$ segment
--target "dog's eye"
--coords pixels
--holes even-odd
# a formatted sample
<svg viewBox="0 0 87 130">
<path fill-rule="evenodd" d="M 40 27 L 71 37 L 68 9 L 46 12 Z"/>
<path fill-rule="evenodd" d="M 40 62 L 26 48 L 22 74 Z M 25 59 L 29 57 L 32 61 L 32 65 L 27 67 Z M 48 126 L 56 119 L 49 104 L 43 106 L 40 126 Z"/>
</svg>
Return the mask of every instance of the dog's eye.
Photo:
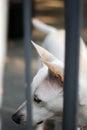
<svg viewBox="0 0 87 130">
<path fill-rule="evenodd" d="M 41 103 L 43 101 L 41 100 L 35 95 L 34 98 L 34 102 L 39 103 Z"/>
</svg>

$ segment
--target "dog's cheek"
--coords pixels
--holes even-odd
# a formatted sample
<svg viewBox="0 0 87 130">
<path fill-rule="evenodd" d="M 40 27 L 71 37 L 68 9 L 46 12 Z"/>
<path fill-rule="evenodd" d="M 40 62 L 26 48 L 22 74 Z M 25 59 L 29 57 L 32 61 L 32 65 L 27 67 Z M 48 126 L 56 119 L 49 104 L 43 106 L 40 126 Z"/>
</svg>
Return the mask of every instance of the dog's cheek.
<svg viewBox="0 0 87 130">
<path fill-rule="evenodd" d="M 33 104 L 33 112 L 32 110 L 33 114 L 32 112 L 33 118 L 33 122 L 34 126 L 36 122 L 37 125 L 37 122 L 44 121 L 49 118 L 50 118 L 55 114 L 47 109 L 45 108 L 47 107 L 40 107 L 37 105 Z"/>
<path fill-rule="evenodd" d="M 38 121 L 39 123 L 40 119 L 41 121 L 43 116 L 41 118 L 41 116 L 43 112 L 41 112 L 41 108 L 35 104 L 33 102 L 32 109 L 32 113 L 33 125 L 36 125 Z"/>
</svg>

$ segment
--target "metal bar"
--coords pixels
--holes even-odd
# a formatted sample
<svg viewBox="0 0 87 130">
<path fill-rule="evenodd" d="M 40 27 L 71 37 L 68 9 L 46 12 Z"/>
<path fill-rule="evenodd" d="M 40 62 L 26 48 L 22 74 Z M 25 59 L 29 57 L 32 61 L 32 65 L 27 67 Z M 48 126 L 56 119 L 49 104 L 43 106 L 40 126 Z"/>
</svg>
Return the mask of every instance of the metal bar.
<svg viewBox="0 0 87 130">
<path fill-rule="evenodd" d="M 26 92 L 27 106 L 27 130 L 32 130 L 32 116 L 31 101 L 31 89 L 30 85 L 31 81 L 31 41 L 30 43 L 31 39 L 31 15 L 32 11 L 31 13 L 32 1 L 30 0 L 24 0 L 23 5 L 23 18 L 24 32 L 24 44 L 25 58 L 25 65 L 26 79 Z"/>
<path fill-rule="evenodd" d="M 77 122 L 77 112 L 78 96 L 78 79 L 79 57 L 79 48 L 80 34 L 81 22 L 82 2 L 81 0 L 66 0 L 65 3 L 65 20 L 66 36 L 66 45 L 65 62 L 65 74 L 64 91 L 64 107 L 63 124 L 63 130 L 76 130 Z"/>
</svg>

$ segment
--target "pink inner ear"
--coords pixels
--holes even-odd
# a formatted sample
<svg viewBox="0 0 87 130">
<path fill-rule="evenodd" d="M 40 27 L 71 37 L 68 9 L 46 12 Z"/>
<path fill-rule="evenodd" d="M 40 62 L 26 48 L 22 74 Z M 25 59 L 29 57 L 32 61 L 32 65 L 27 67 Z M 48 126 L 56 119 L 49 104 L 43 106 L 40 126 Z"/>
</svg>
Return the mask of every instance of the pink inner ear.
<svg viewBox="0 0 87 130">
<path fill-rule="evenodd" d="M 63 88 L 64 85 L 64 81 L 61 76 L 62 75 L 57 75 L 58 81 Z"/>
<path fill-rule="evenodd" d="M 52 81 L 53 80 L 59 81 L 58 82 L 62 87 L 64 85 L 64 81 L 60 74 L 56 74 L 56 75 L 51 71 L 49 70 L 48 74 L 49 72 L 49 79 L 50 77 Z"/>
<path fill-rule="evenodd" d="M 63 81 L 61 75 L 57 75 L 56 73 L 56 75 L 51 71 L 49 70 L 48 74 L 49 72 L 49 80 L 50 78 L 53 82 L 58 81 L 58 85 L 59 83 L 63 88 L 64 83 L 64 79 Z"/>
<path fill-rule="evenodd" d="M 51 74 L 52 72 L 54 76 L 55 74 L 56 78 L 57 76 L 60 81 L 62 86 L 64 83 L 64 78 L 63 73 L 64 69 L 62 68 L 64 68 L 62 63 L 60 61 L 56 60 L 56 63 L 51 62 L 53 63 L 51 63 L 47 61 L 45 61 L 45 63 L 48 67 L 51 72 Z"/>
</svg>

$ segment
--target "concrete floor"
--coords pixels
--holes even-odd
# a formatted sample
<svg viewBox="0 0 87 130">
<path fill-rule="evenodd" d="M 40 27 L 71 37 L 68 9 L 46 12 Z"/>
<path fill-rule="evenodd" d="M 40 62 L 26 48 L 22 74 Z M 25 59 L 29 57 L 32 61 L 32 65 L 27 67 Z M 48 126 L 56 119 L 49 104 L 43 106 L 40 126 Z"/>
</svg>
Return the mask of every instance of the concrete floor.
<svg viewBox="0 0 87 130">
<path fill-rule="evenodd" d="M 10 41 L 8 48 L 8 52 L 7 54 L 5 71 L 4 78 L 4 89 L 3 102 L 3 106 L 2 113 L 3 123 L 2 130 L 24 130 L 27 129 L 22 126 L 16 124 L 12 121 L 11 117 L 14 112 L 19 105 L 25 100 L 25 80 L 24 61 L 24 57 L 23 42 L 21 41 Z M 64 10 L 63 5 L 64 5 L 63 1 L 60 1 L 60 4 L 56 4 L 56 2 L 54 2 L 56 6 L 54 8 L 53 4 L 47 4 L 46 6 L 46 1 L 43 1 L 43 4 L 41 5 L 41 1 L 39 0 L 38 1 L 36 4 L 36 17 L 37 17 L 41 20 L 58 28 L 64 28 Z M 84 22 L 83 31 L 82 35 L 85 41 L 87 42 L 87 10 L 87 4 L 86 0 L 84 6 L 85 4 L 84 14 L 85 18 Z M 33 33 L 33 40 L 38 42 L 39 43 L 41 42 L 45 35 L 42 33 L 38 31 L 34 30 Z M 33 77 L 37 70 L 37 55 L 34 49 L 32 55 L 33 56 L 32 73 L 32 77 Z M 46 7 L 44 11 L 44 6 Z M 58 5 L 59 7 L 59 8 L 57 7 Z M 40 4 L 41 6 L 39 6 Z"/>
<path fill-rule="evenodd" d="M 2 130 L 16 130 L 14 129 L 20 130 L 24 130 L 25 128 L 21 127 L 23 126 L 17 125 L 12 121 L 11 117 L 14 112 L 19 105 L 24 101 L 25 97 L 25 83 L 24 78 L 25 80 L 24 75 L 24 63 L 23 54 L 23 50 L 22 46 L 16 48 L 15 46 L 9 49 L 8 50 L 8 56 L 6 60 L 5 75 L 4 83 L 4 87 L 3 104 L 3 113 L 2 111 L 3 123 Z"/>
</svg>

